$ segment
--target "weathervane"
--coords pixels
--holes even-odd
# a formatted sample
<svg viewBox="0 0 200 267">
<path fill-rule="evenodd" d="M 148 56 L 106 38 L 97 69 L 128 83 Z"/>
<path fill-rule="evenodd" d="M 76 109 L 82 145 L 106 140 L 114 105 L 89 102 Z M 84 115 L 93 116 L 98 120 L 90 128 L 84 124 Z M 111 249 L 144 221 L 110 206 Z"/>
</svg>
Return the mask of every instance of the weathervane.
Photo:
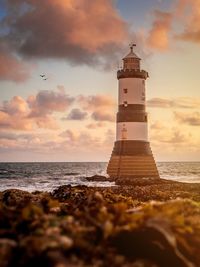
<svg viewBox="0 0 200 267">
<path fill-rule="evenodd" d="M 136 45 L 135 43 L 130 43 L 129 46 L 131 50 L 132 53 L 133 51 L 133 47 L 137 46 Z"/>
</svg>

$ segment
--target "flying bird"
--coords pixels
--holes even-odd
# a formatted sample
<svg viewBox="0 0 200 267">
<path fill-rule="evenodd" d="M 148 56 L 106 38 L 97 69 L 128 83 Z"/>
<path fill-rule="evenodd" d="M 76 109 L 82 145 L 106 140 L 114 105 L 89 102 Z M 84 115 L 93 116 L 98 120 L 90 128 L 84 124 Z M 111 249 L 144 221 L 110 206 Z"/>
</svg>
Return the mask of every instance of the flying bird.
<svg viewBox="0 0 200 267">
<path fill-rule="evenodd" d="M 43 78 L 46 76 L 44 75 L 39 75 Z"/>
<path fill-rule="evenodd" d="M 47 80 L 49 78 L 46 78 L 42 80 Z"/>
</svg>

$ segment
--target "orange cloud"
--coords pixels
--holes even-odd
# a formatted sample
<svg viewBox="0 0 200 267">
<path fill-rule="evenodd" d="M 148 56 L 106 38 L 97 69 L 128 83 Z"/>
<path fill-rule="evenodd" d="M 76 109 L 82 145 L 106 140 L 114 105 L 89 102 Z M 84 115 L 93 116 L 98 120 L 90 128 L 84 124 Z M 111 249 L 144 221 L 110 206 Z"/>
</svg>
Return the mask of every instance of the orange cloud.
<svg viewBox="0 0 200 267">
<path fill-rule="evenodd" d="M 185 146 L 193 143 L 194 142 L 193 138 L 189 132 L 180 128 L 179 126 L 175 124 L 175 125 L 171 127 L 160 121 L 156 121 L 150 125 L 151 129 L 150 134 L 150 138 L 152 143 L 157 146 L 160 147 L 163 145 L 170 146 L 167 148 L 172 149 L 177 146 Z"/>
<path fill-rule="evenodd" d="M 109 113 L 106 111 L 102 110 L 98 110 L 98 111 L 93 112 L 91 116 L 93 120 L 94 119 L 96 121 L 104 121 L 113 122 L 115 121 L 115 117 L 114 113 Z"/>
<path fill-rule="evenodd" d="M 173 8 L 171 12 L 165 12 L 158 10 L 155 11 L 155 18 L 151 30 L 150 30 L 146 39 L 146 45 L 151 48 L 163 51 L 167 50 L 170 47 L 169 44 L 170 39 L 175 40 L 179 40 L 191 42 L 196 43 L 200 43 L 200 0 L 178 0 L 176 4 Z M 174 23 L 179 23 L 180 32 L 179 33 L 172 29 L 172 24 L 176 24 Z"/>
<path fill-rule="evenodd" d="M 63 147 L 69 147 L 74 146 L 72 147 L 87 148 L 85 147 L 90 148 L 95 149 L 93 148 L 101 147 L 101 143 L 102 141 L 99 137 L 95 137 L 95 136 L 90 134 L 89 132 L 70 130 L 72 129 L 62 132 L 59 136 L 65 139 L 61 142 Z"/>
<path fill-rule="evenodd" d="M 22 97 L 18 96 L 14 96 L 10 101 L 4 101 L 0 112 L 0 128 L 6 129 L 23 130 L 30 130 L 34 127 L 32 127 L 32 123 L 31 121 L 27 119 L 27 117 L 29 110 L 27 103 Z"/>
<path fill-rule="evenodd" d="M 84 96 L 82 95 L 78 97 L 77 100 L 82 107 L 84 109 L 90 111 L 98 110 L 104 108 L 113 108 L 116 104 L 114 100 L 111 96 L 105 95 L 98 95 Z"/>
<path fill-rule="evenodd" d="M 77 100 L 79 104 L 84 110 L 92 112 L 91 114 L 91 118 L 96 121 L 107 121 L 111 122 L 115 121 L 115 112 L 116 104 L 114 100 L 111 96 L 105 95 L 98 95 L 84 96 L 82 95 L 78 97 Z M 90 125 L 92 129 L 92 127 L 98 127 L 98 125 Z"/>
<path fill-rule="evenodd" d="M 195 112 L 188 114 L 178 112 L 174 112 L 174 114 L 175 118 L 178 122 L 187 124 L 191 126 L 200 126 L 200 112 Z"/>
<path fill-rule="evenodd" d="M 159 11 L 160 10 L 156 10 L 154 13 L 155 19 L 153 23 L 152 28 L 149 33 L 146 42 L 148 47 L 149 46 L 151 48 L 161 50 L 159 51 L 164 51 L 169 48 L 169 40 L 170 32 L 172 24 L 172 19 L 173 17 L 171 13 Z"/>
<path fill-rule="evenodd" d="M 16 115 L 24 114 L 28 112 L 28 106 L 27 102 L 21 97 L 19 96 L 15 96 L 9 101 L 4 101 L 3 106 L 4 113 L 5 112 L 9 114 L 12 115 L 18 114 Z"/>
<path fill-rule="evenodd" d="M 183 30 L 181 33 L 175 35 L 176 37 L 177 38 L 181 40 L 194 42 L 196 43 L 200 43 L 200 0 L 179 0 L 177 11 L 177 13 L 178 13 L 182 16 L 184 25 Z"/>
<path fill-rule="evenodd" d="M 110 97 L 105 95 L 99 95 L 81 96 L 73 97 L 66 94 L 63 87 L 57 87 L 58 91 L 42 90 L 35 95 L 31 95 L 26 100 L 19 96 L 15 96 L 8 101 L 4 101 L 0 109 L 0 128 L 4 129 L 19 130 L 31 130 L 37 128 L 54 129 L 58 129 L 59 125 L 58 126 L 59 119 L 54 118 L 54 113 L 65 113 L 71 106 L 75 105 L 67 115 L 60 120 L 80 120 L 91 119 L 100 122 L 95 124 L 97 125 L 91 123 L 87 128 L 103 127 L 103 121 L 115 121 L 114 113 L 115 114 L 114 110 L 115 104 L 114 100 Z M 77 107 L 82 107 L 82 110 Z"/>
<path fill-rule="evenodd" d="M 101 128 L 106 126 L 106 123 L 101 121 L 95 123 L 91 123 L 87 125 L 86 124 L 86 128 L 90 129 L 94 129 Z"/>
<path fill-rule="evenodd" d="M 10 81 L 19 82 L 23 82 L 29 78 L 30 76 L 30 67 L 21 60 L 15 56 L 11 53 L 7 51 L 4 51 L 0 46 L 0 80 Z"/>
<path fill-rule="evenodd" d="M 169 98 L 171 99 L 165 98 L 153 98 L 148 100 L 147 103 L 148 107 L 159 108 L 174 108 L 191 109 L 198 109 L 200 105 L 200 99 L 196 98 L 188 97 L 180 97 L 176 98 Z"/>
<path fill-rule="evenodd" d="M 55 112 L 63 112 L 67 110 L 71 106 L 75 99 L 67 95 L 63 90 L 53 91 L 48 90 L 44 90 L 39 92 L 35 95 L 29 96 L 27 100 L 26 100 L 19 96 L 15 96 L 9 101 L 4 101 L 0 110 L 0 128 L 6 129 L 25 130 L 31 130 L 38 127 L 38 128 L 57 129 L 59 125 L 52 115 Z"/>
</svg>

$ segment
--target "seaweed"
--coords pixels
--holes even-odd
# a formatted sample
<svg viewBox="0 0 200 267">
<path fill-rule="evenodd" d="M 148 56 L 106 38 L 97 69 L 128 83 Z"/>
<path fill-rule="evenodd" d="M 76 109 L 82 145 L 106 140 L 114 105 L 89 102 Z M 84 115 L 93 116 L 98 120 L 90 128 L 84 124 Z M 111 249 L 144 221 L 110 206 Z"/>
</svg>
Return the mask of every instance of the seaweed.
<svg viewBox="0 0 200 267">
<path fill-rule="evenodd" d="M 199 187 L 177 183 L 170 186 L 170 182 L 152 184 L 152 180 L 149 185 L 140 183 L 129 186 L 117 186 L 110 188 L 95 188 L 83 186 L 62 186 L 50 193 L 42 192 L 29 193 L 19 190 L 7 190 L 0 193 L 0 267 L 23 266 L 31 267 L 36 265 L 43 266 L 78 266 L 149 267 L 198 267 L 200 263 L 200 218 Z"/>
</svg>

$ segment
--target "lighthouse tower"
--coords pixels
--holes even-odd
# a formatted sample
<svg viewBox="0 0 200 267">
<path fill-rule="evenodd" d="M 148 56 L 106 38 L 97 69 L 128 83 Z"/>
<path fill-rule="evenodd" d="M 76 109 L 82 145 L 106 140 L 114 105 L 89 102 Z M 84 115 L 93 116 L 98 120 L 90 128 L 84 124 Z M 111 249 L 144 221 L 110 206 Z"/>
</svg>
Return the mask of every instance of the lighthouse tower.
<svg viewBox="0 0 200 267">
<path fill-rule="evenodd" d="M 147 72 L 140 69 L 140 63 L 141 59 L 132 51 L 135 44 L 130 45 L 130 51 L 128 55 L 123 58 L 123 68 L 117 72 L 117 77 L 119 81 L 118 104 L 116 135 L 116 139 L 109 163 L 107 169 L 107 174 L 112 178 L 118 181 L 124 181 L 127 179 L 147 177 L 159 178 L 159 176 L 153 155 L 148 140 L 148 134 L 147 115 L 145 107 L 145 80 L 149 77 Z"/>
</svg>

